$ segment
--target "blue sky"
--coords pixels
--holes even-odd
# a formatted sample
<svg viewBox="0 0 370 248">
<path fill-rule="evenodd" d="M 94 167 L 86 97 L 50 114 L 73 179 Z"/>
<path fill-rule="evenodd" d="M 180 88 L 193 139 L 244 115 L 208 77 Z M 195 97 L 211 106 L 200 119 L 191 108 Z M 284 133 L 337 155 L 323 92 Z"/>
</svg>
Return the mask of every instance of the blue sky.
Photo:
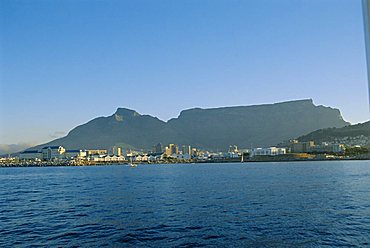
<svg viewBox="0 0 370 248">
<path fill-rule="evenodd" d="M 74 127 L 98 116 L 112 115 L 118 107 L 126 107 L 167 120 L 177 116 L 181 110 L 194 107 L 212 107 L 259 104 L 306 98 L 312 98 L 315 104 L 339 108 L 346 120 L 355 123 L 369 120 L 364 38 L 361 0 L 262 0 L 255 1 L 215 0 L 173 0 L 97 1 L 90 0 L 36 1 L 1 0 L 0 5 L 1 28 L 0 33 L 0 78 L 1 82 L 0 101 L 0 143 L 17 143 L 21 142 L 40 143 L 62 136 Z"/>
</svg>

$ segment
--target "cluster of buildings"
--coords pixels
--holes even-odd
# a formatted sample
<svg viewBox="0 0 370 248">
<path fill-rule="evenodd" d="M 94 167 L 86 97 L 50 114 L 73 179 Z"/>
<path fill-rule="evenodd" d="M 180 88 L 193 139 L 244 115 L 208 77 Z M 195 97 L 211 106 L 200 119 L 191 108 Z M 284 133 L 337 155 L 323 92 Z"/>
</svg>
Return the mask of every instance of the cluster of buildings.
<svg viewBox="0 0 370 248">
<path fill-rule="evenodd" d="M 287 149 L 285 148 L 269 147 L 267 148 L 254 148 L 250 150 L 250 155 L 251 157 L 260 156 L 271 156 L 284 155 L 287 153 Z"/>
<path fill-rule="evenodd" d="M 121 148 L 116 149 L 116 154 L 108 155 L 107 150 L 68 150 L 61 146 L 46 146 L 38 150 L 28 150 L 24 151 L 19 154 L 19 159 L 24 160 L 48 161 L 55 160 L 68 160 L 79 159 L 95 161 L 95 160 L 104 161 L 110 161 L 108 160 L 117 161 L 124 161 L 124 157 L 121 154 Z"/>
<path fill-rule="evenodd" d="M 125 154 L 122 153 L 122 147 L 113 147 L 109 153 L 106 149 L 93 150 L 89 149 L 69 150 L 61 146 L 46 146 L 37 150 L 27 150 L 20 153 L 18 158 L 21 160 L 50 161 L 73 160 L 95 162 L 131 162 L 158 163 L 168 161 L 184 161 L 182 162 L 191 161 L 208 161 L 212 159 L 232 159 L 239 158 L 241 154 L 237 147 L 238 146 L 230 146 L 229 151 L 224 153 L 220 152 L 216 153 L 200 150 L 189 145 L 182 145 L 181 148 L 176 144 L 169 144 L 164 147 L 159 143 L 152 148 L 152 151 L 147 152 L 129 151 Z"/>
<path fill-rule="evenodd" d="M 262 156 L 270 156 L 283 155 L 287 153 L 287 149 L 274 147 L 263 148 L 243 149 L 239 150 L 236 145 L 230 145 L 227 152 L 217 152 L 203 151 L 195 148 L 191 148 L 191 146 L 185 146 L 183 145 L 181 151 L 176 144 L 170 144 L 162 150 L 165 157 L 170 158 L 168 157 L 177 159 L 182 160 L 192 159 L 198 161 L 243 161 L 249 158 L 247 157 Z M 159 143 L 156 147 L 155 151 L 158 152 L 160 147 Z"/>
<path fill-rule="evenodd" d="M 283 156 L 288 154 L 321 153 L 342 153 L 346 150 L 344 144 L 324 143 L 317 145 L 313 141 L 303 142 L 296 140 L 292 140 L 284 144 L 281 144 L 277 147 L 255 148 L 239 150 L 236 145 L 231 145 L 227 152 L 212 152 L 200 150 L 189 145 L 183 145 L 180 147 L 176 144 L 169 144 L 164 147 L 159 143 L 151 148 L 153 149 L 148 152 L 129 151 L 123 155 L 121 147 L 113 147 L 110 151 L 103 149 L 68 150 L 61 146 L 46 146 L 37 150 L 28 150 L 19 154 L 19 159 L 23 160 L 46 161 L 58 161 L 63 160 L 72 161 L 107 162 L 134 162 L 155 163 L 179 161 L 185 162 L 190 161 L 245 161 L 252 157 L 270 156 L 268 157 Z"/>
<path fill-rule="evenodd" d="M 289 152 L 294 153 L 343 153 L 345 150 L 345 145 L 340 143 L 332 143 L 324 142 L 320 144 L 315 144 L 315 141 L 300 142 L 297 140 L 290 140 L 287 146 L 289 150 Z"/>
<path fill-rule="evenodd" d="M 363 135 L 360 135 L 356 136 L 347 136 L 338 138 L 334 138 L 333 140 L 327 142 L 327 143 L 332 144 L 342 144 L 349 147 L 370 147 L 370 137 L 368 136 Z"/>
<path fill-rule="evenodd" d="M 62 146 L 46 146 L 37 150 L 28 150 L 24 151 L 19 154 L 19 159 L 22 160 L 48 161 L 63 160 L 79 160 L 95 162 L 159 162 L 167 159 L 190 160 L 201 153 L 195 148 L 191 148 L 190 146 L 182 146 L 182 150 L 179 150 L 178 145 L 170 144 L 164 148 L 163 148 L 161 144 L 157 144 L 153 149 L 153 151 L 147 153 L 143 152 L 130 151 L 123 155 L 121 147 L 113 147 L 110 153 L 104 149 L 96 149 L 92 150 L 90 149 L 68 150 Z"/>
</svg>

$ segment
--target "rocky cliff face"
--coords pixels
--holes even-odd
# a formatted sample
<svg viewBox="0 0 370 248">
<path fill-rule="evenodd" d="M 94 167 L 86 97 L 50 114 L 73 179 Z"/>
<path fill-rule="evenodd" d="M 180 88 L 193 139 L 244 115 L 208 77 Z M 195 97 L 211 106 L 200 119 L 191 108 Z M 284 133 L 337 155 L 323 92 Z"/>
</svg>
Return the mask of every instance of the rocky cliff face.
<svg viewBox="0 0 370 248">
<path fill-rule="evenodd" d="M 147 115 L 141 115 L 135 111 L 119 107 L 112 116 L 97 118 L 75 128 L 65 137 L 50 142 L 43 145 L 63 145 L 68 149 L 91 148 L 109 148 L 115 145 L 140 149 L 148 149 L 159 142 L 164 143 L 187 144 L 201 148 L 213 150 L 225 150 L 231 143 L 246 148 L 252 146 L 267 146 L 274 145 L 282 141 L 303 135 L 319 129 L 333 127 L 342 127 L 350 124 L 343 120 L 338 109 L 321 106 L 315 106 L 311 100 L 298 100 L 273 104 L 205 109 L 196 108 L 182 111 L 178 118 L 171 119 L 167 122 L 162 121 L 155 117 Z"/>
</svg>

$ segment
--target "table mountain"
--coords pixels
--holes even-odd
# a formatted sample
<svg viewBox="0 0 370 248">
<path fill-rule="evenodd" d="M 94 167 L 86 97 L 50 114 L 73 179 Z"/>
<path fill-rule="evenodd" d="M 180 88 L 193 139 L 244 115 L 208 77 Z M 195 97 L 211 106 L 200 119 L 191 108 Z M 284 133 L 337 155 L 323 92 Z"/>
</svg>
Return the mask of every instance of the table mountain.
<svg viewBox="0 0 370 248">
<path fill-rule="evenodd" d="M 248 106 L 226 107 L 206 109 L 196 108 L 182 111 L 178 117 L 165 122 L 155 117 L 148 115 L 142 115 L 133 110 L 120 108 L 111 116 L 97 118 L 75 128 L 64 137 L 39 146 L 50 145 L 63 145 L 68 149 L 91 148 L 103 148 L 108 149 L 116 144 L 125 148 L 148 149 L 160 142 L 164 144 L 172 143 L 181 144 L 188 144 L 200 148 L 212 150 L 225 150 L 231 144 L 235 144 L 242 148 L 261 146 L 270 146 L 285 140 L 300 136 L 319 129 L 333 127 L 343 127 L 350 124 L 342 119 L 339 109 L 321 106 L 317 106 L 309 99 L 270 104 Z"/>
</svg>

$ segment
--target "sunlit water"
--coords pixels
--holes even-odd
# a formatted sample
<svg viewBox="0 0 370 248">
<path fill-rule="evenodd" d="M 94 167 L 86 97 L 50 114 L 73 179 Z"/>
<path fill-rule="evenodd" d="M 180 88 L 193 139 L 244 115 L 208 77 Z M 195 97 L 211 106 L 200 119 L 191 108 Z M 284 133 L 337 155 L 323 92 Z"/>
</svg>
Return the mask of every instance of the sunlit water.
<svg viewBox="0 0 370 248">
<path fill-rule="evenodd" d="M 352 162 L 312 162 L 224 164 L 146 165 L 133 168 L 122 166 L 15 168 L 0 168 L 0 247 L 19 246 L 57 246 L 68 247 L 73 246 L 96 247 L 106 246 L 145 247 L 192 247 L 196 246 L 233 247 L 294 247 L 345 246 L 370 247 L 370 161 L 354 161 Z"/>
</svg>

